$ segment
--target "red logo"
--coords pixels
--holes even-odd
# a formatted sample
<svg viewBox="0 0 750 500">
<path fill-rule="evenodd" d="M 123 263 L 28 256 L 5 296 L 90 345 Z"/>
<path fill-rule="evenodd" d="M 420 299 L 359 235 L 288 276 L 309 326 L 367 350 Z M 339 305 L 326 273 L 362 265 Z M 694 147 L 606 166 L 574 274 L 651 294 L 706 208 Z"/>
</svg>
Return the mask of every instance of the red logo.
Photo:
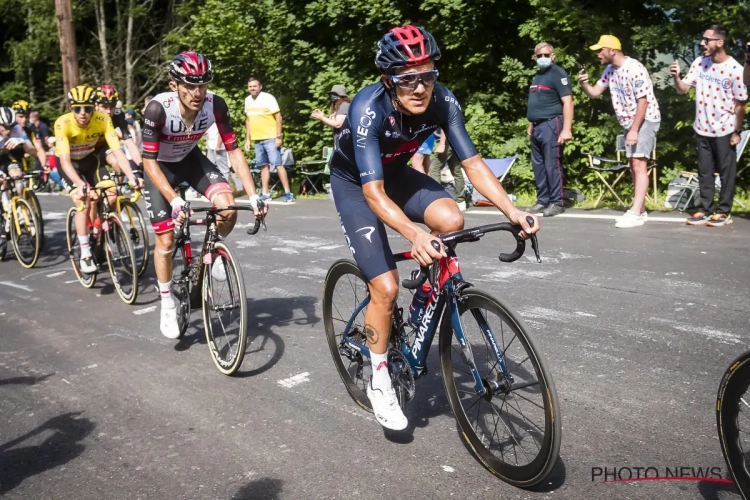
<svg viewBox="0 0 750 500">
<path fill-rule="evenodd" d="M 389 121 L 392 127 L 393 126 L 395 125 L 395 118 L 393 116 L 389 116 Z"/>
</svg>

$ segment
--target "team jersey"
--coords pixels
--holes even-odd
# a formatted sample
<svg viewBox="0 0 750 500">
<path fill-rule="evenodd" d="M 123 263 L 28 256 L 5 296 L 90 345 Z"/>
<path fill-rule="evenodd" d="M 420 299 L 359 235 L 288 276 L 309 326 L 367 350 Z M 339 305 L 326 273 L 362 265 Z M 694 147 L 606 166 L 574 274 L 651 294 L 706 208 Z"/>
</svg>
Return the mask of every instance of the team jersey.
<svg viewBox="0 0 750 500">
<path fill-rule="evenodd" d="M 113 125 L 115 129 L 119 129 L 121 133 L 121 138 L 123 141 L 131 138 L 132 137 L 129 130 L 128 125 L 125 119 L 125 115 L 121 109 L 116 108 L 113 113 L 112 118 Z"/>
<path fill-rule="evenodd" d="M 355 96 L 335 144 L 335 150 L 330 163 L 332 175 L 359 184 L 382 180 L 407 168 L 408 161 L 416 152 L 421 144 L 436 130 L 442 128 L 457 157 L 462 161 L 478 154 L 465 128 L 462 112 L 459 102 L 449 90 L 440 84 L 435 84 L 432 99 L 425 112 L 419 115 L 404 115 L 395 108 L 391 97 L 383 83 L 376 83 L 366 87 Z"/>
<path fill-rule="evenodd" d="M 694 129 L 699 135 L 711 137 L 721 137 L 735 132 L 736 124 L 735 106 L 737 102 L 747 101 L 748 95 L 747 88 L 743 82 L 743 66 L 730 56 L 724 63 L 714 63 L 710 57 L 700 57 L 693 62 L 683 82 L 696 88 L 696 116 L 694 124 Z"/>
<path fill-rule="evenodd" d="M 230 113 L 224 99 L 208 91 L 202 107 L 199 111 L 191 128 L 187 129 L 181 114 L 179 100 L 177 92 L 169 92 L 156 95 L 146 108 L 144 116 L 145 127 L 143 131 L 143 158 L 148 159 L 154 159 L 167 162 L 177 162 L 185 158 L 211 126 L 216 122 L 220 136 L 228 151 L 232 151 L 237 148 L 237 139 L 230 122 Z"/>
<path fill-rule="evenodd" d="M 24 155 L 24 150 L 22 149 L 23 143 L 31 143 L 26 133 L 22 127 L 17 124 L 15 124 L 12 129 L 9 138 L 7 139 L 1 136 L 0 137 L 0 163 L 5 164 L 11 161 L 15 162 L 21 160 Z M 15 139 L 19 141 L 19 143 L 15 148 L 11 149 L 8 148 L 8 140 L 10 139 Z"/>
<path fill-rule="evenodd" d="M 72 112 L 61 116 L 55 121 L 54 127 L 56 151 L 56 156 L 60 157 L 65 154 L 69 154 L 72 160 L 81 160 L 93 152 L 97 147 L 101 146 L 106 142 L 110 149 L 119 148 L 120 144 L 119 139 L 114 130 L 113 124 L 109 116 L 98 111 L 94 111 L 87 126 L 82 128 L 78 124 Z"/>
<path fill-rule="evenodd" d="M 647 70 L 640 62 L 628 56 L 622 65 L 618 68 L 608 64 L 598 83 L 609 88 L 616 116 L 621 126 L 625 129 L 630 129 L 636 116 L 638 99 L 646 97 L 647 102 L 645 120 L 655 122 L 661 122 L 660 109 L 654 94 L 654 87 Z"/>
</svg>

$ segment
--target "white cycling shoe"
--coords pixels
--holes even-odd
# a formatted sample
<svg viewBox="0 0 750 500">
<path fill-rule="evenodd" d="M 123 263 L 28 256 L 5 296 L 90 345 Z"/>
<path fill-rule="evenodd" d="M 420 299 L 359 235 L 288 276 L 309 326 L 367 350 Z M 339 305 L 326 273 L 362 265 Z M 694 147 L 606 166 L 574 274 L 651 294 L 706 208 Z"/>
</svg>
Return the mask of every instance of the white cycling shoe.
<svg viewBox="0 0 750 500">
<path fill-rule="evenodd" d="M 384 389 L 376 389 L 372 387 L 372 378 L 367 387 L 367 395 L 370 400 L 375 417 L 380 425 L 388 429 L 396 431 L 403 431 L 408 425 L 408 421 L 399 405 L 395 391 L 391 385 Z"/>
<path fill-rule="evenodd" d="M 179 325 L 177 319 L 177 307 L 166 307 L 163 303 L 161 307 L 160 332 L 168 339 L 176 339 L 180 336 Z"/>
<path fill-rule="evenodd" d="M 87 257 L 79 259 L 79 267 L 82 272 L 86 274 L 92 274 L 96 273 L 98 269 L 94 262 L 92 257 Z"/>
</svg>

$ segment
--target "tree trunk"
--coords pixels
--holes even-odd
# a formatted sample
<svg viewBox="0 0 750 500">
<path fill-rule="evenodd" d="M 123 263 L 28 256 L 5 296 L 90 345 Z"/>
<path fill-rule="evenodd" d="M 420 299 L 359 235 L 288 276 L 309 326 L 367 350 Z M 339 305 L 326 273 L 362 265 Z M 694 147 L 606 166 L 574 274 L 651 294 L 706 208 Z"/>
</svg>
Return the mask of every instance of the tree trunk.
<svg viewBox="0 0 750 500">
<path fill-rule="evenodd" d="M 110 68 L 106 35 L 106 22 L 104 4 L 104 0 L 95 0 L 94 4 L 97 24 L 98 38 L 102 57 L 103 79 L 105 84 L 111 84 L 110 73 Z"/>
<path fill-rule="evenodd" d="M 134 19 L 133 15 L 135 6 L 135 0 L 129 0 L 128 17 L 127 27 L 126 48 L 125 62 L 126 70 L 126 102 L 131 105 L 135 102 L 133 101 L 135 90 L 134 86 L 133 61 L 133 52 L 132 47 L 133 41 Z"/>
<path fill-rule="evenodd" d="M 73 22 L 72 9 L 70 0 L 55 0 L 56 17 L 58 24 L 58 34 L 60 43 L 64 86 L 65 94 L 71 88 L 77 85 L 79 81 L 76 44 Z"/>
</svg>

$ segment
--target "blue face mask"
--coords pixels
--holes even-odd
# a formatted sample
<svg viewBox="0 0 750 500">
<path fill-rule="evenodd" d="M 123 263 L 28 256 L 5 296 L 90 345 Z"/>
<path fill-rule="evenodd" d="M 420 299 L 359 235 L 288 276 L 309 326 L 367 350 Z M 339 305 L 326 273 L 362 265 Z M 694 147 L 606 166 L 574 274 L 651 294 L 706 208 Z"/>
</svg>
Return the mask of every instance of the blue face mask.
<svg viewBox="0 0 750 500">
<path fill-rule="evenodd" d="M 541 68 L 545 68 L 549 67 L 552 63 L 552 59 L 549 57 L 542 57 L 536 59 L 537 65 Z"/>
</svg>

